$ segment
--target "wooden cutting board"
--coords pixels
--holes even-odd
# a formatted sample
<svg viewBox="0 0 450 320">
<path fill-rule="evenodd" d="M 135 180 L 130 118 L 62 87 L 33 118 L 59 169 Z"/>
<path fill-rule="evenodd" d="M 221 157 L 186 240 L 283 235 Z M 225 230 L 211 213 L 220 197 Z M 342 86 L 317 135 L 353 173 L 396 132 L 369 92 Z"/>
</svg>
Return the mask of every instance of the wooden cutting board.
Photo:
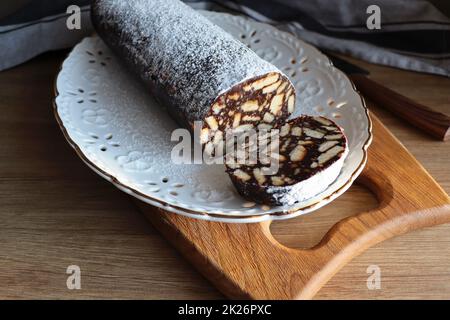
<svg viewBox="0 0 450 320">
<path fill-rule="evenodd" d="M 421 228 L 450 222 L 450 198 L 419 163 L 373 114 L 374 140 L 369 150 L 368 162 L 363 172 L 357 180 L 371 190 L 377 197 L 379 204 L 377 209 L 361 213 L 343 220 L 334 225 L 315 247 L 305 250 L 287 248 L 276 241 L 270 232 L 270 222 L 250 224 L 230 224 L 197 220 L 159 210 L 139 201 L 139 206 L 154 226 L 207 278 L 229 298 L 238 299 L 311 299 L 323 285 L 347 263 L 353 258 L 375 244 L 398 235 Z"/>
</svg>

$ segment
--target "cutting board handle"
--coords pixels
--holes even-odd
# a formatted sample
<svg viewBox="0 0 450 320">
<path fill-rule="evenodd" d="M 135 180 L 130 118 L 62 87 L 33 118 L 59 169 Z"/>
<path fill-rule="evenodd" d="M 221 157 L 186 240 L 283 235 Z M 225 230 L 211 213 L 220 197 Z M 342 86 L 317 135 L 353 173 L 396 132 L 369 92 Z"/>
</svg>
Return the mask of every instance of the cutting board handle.
<svg viewBox="0 0 450 320">
<path fill-rule="evenodd" d="M 381 123 L 376 117 L 372 116 L 374 133 L 374 140 L 369 152 L 369 159 L 366 167 L 357 181 L 372 190 L 379 201 L 379 208 L 341 220 L 333 226 L 316 246 L 310 249 L 300 250 L 284 247 L 270 234 L 270 222 L 250 224 L 236 224 L 218 223 L 196 220 L 161 211 L 157 213 L 147 205 L 140 204 L 147 216 L 155 226 L 201 272 L 226 295 L 231 298 L 274 299 L 311 299 L 323 285 L 350 260 L 368 248 L 389 238 L 420 228 L 450 222 L 450 198 L 417 161 Z"/>
</svg>

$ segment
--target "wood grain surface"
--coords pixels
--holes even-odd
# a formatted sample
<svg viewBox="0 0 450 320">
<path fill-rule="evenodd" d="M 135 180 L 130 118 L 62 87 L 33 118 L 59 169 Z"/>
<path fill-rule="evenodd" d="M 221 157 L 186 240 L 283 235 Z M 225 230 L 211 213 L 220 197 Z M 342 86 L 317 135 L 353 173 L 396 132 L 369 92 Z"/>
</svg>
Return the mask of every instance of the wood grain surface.
<svg viewBox="0 0 450 320">
<path fill-rule="evenodd" d="M 132 200 L 92 172 L 81 162 L 64 140 L 53 118 L 51 107 L 53 81 L 65 53 L 52 53 L 41 56 L 22 66 L 0 73 L 0 298 L 177 298 L 206 299 L 223 298 L 221 294 L 191 267 L 157 232 L 136 209 Z M 317 294 L 315 298 L 367 298 L 371 299 L 392 298 L 425 298 L 450 299 L 450 224 L 414 232 L 385 242 L 369 250 L 354 260 L 333 277 Z M 341 218 L 377 206 L 374 197 L 363 186 L 353 186 L 348 192 L 330 205 L 313 214 L 287 221 L 274 223 L 271 228 L 275 238 L 289 247 L 306 248 L 317 243 L 331 226 Z M 422 164 L 445 190 L 450 194 L 450 144 L 436 141 L 369 103 L 370 108 Z M 373 79 L 418 101 L 448 115 L 450 111 L 450 79 L 357 63 L 370 70 Z M 82 290 L 68 290 L 66 286 L 66 268 L 70 265 L 79 265 L 82 273 Z M 379 265 L 382 281 L 380 290 L 367 290 L 368 265 Z"/>
<path fill-rule="evenodd" d="M 248 224 L 230 224 L 195 220 L 161 210 L 156 210 L 139 201 L 140 208 L 156 228 L 206 277 L 230 299 L 312 299 L 327 281 L 351 260 L 374 245 L 391 238 L 418 229 L 450 223 L 450 198 L 417 161 L 382 124 L 376 116 L 372 115 L 374 137 L 369 153 L 368 162 L 357 181 L 373 192 L 379 202 L 375 208 L 360 212 L 353 216 L 344 218 L 334 225 L 318 243 L 311 248 L 295 249 L 284 246 L 274 239 L 270 231 L 271 222 Z"/>
</svg>

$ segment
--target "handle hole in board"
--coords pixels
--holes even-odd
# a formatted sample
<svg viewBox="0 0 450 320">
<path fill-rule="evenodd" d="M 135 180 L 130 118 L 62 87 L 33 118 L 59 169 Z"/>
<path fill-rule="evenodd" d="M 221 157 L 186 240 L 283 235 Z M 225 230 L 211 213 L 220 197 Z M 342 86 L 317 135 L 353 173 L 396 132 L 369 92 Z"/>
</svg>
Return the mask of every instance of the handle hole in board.
<svg viewBox="0 0 450 320">
<path fill-rule="evenodd" d="M 281 221 L 273 221 L 270 227 L 273 237 L 279 242 L 287 247 L 297 249 L 308 249 L 313 247 L 318 244 L 328 231 L 338 222 L 348 217 L 353 216 L 359 213 L 372 210 L 378 208 L 379 204 L 375 196 L 370 190 L 363 186 L 358 184 L 353 184 L 344 194 L 329 204 L 312 213 L 303 215 L 292 219 Z"/>
</svg>

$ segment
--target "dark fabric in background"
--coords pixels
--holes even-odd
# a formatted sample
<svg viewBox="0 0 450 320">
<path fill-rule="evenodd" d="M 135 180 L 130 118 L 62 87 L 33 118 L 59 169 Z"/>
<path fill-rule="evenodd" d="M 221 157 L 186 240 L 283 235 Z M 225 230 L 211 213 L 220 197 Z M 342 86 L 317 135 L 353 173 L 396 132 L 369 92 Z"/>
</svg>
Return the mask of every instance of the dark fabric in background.
<svg viewBox="0 0 450 320">
<path fill-rule="evenodd" d="M 67 7 L 73 4 L 75 4 L 81 7 L 91 4 L 91 0 L 34 0 L 32 1 L 25 1 L 23 5 L 18 11 L 14 11 L 4 17 L 0 21 L 0 26 L 19 24 L 36 20 L 61 13 L 66 12 Z M 5 5 L 5 12 L 7 11 L 7 7 Z M 1 0 L 6 3 L 9 1 Z"/>
<path fill-rule="evenodd" d="M 89 6 L 90 0 L 58 0 L 54 1 L 48 0 L 1 0 L 0 5 L 0 71 L 16 66 L 44 52 L 72 47 L 84 37 L 92 33 L 92 27 L 90 21 Z M 82 30 L 69 30 L 66 25 L 67 16 L 66 11 L 68 6 L 73 4 L 80 6 L 82 10 L 81 21 Z"/>
<path fill-rule="evenodd" d="M 375 1 L 366 0 L 349 1 L 349 0 L 334 1 L 326 0 L 304 1 L 281 0 L 277 1 L 269 0 L 237 0 L 232 2 L 252 9 L 280 23 L 288 23 L 292 21 L 299 21 L 303 28 L 339 39 L 352 39 L 372 43 L 379 46 L 400 50 L 428 53 L 450 53 L 450 21 L 445 14 L 436 9 L 431 11 L 432 5 L 426 1 L 398 0 L 376 1 L 380 5 L 383 19 L 381 30 L 369 30 L 366 26 L 366 20 L 368 16 L 365 12 L 367 7 Z M 218 3 L 226 4 L 232 1 L 212 1 Z M 409 26 L 409 30 L 403 30 L 405 25 Z M 339 7 L 331 3 L 339 3 Z M 274 7 L 274 3 L 280 3 Z M 423 22 L 419 29 L 419 23 Z M 448 26 L 442 29 L 441 26 Z"/>
<path fill-rule="evenodd" d="M 372 62 L 413 70 L 450 76 L 450 1 L 444 0 L 280 0 L 212 0 L 206 1 L 186 0 L 187 3 L 195 8 L 215 10 L 243 14 L 260 21 L 273 24 L 281 29 L 294 33 L 300 38 L 322 49 L 340 52 Z M 43 52 L 73 46 L 83 37 L 91 33 L 92 29 L 89 17 L 89 0 L 18 0 L 12 1 L 2 0 L 0 7 L 0 70 L 19 64 Z M 82 30 L 68 30 L 65 26 L 67 7 L 73 3 L 83 8 Z M 366 8 L 375 2 L 381 8 L 382 30 L 367 30 L 366 25 Z"/>
</svg>

